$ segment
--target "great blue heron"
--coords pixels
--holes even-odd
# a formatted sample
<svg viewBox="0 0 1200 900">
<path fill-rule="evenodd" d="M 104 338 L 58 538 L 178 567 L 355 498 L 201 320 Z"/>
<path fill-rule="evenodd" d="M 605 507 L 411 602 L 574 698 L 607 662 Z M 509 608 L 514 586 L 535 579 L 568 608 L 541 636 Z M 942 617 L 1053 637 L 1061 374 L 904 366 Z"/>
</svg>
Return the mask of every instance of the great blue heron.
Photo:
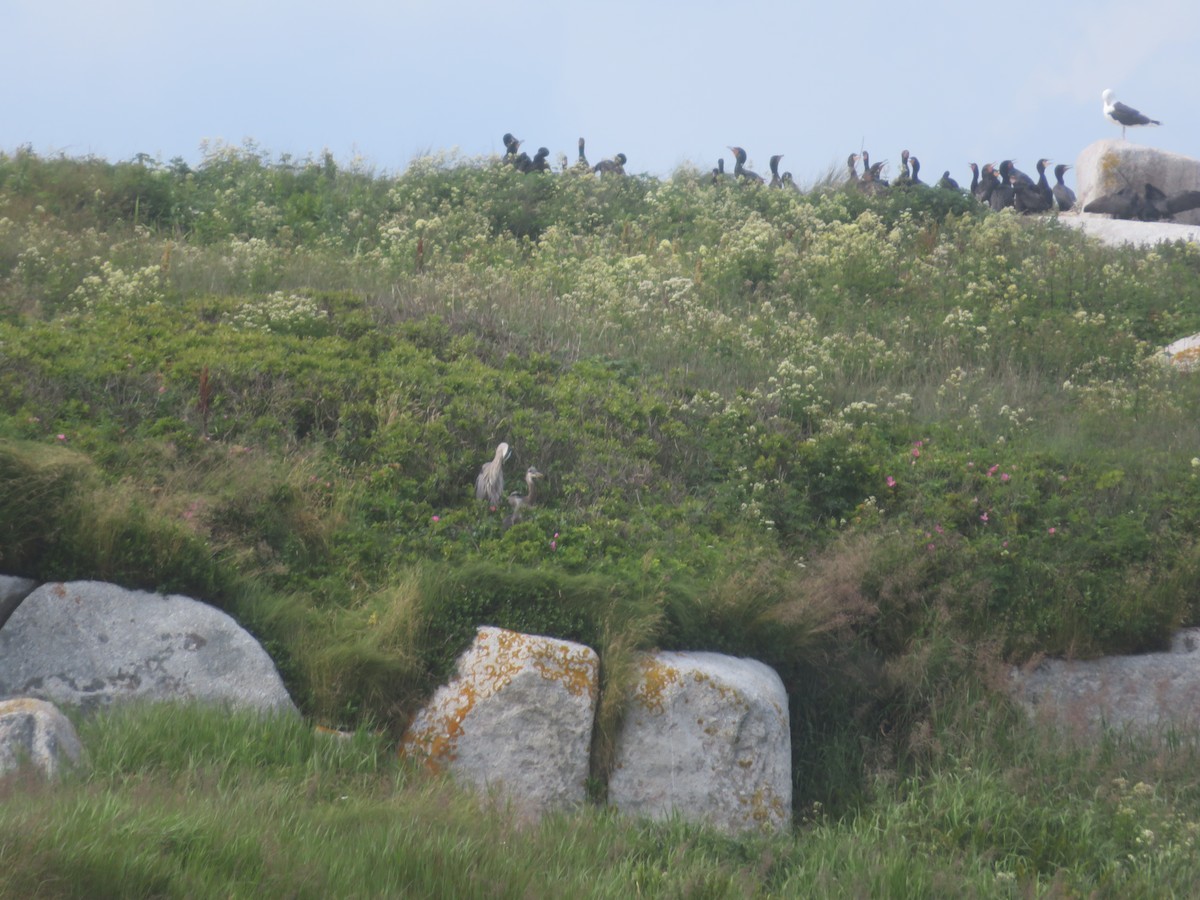
<svg viewBox="0 0 1200 900">
<path fill-rule="evenodd" d="M 483 465 L 476 480 L 476 498 L 485 499 L 493 506 L 498 506 L 503 495 L 504 484 L 503 469 L 503 464 L 511 454 L 510 446 L 502 441 L 496 448 L 494 457 L 491 461 Z"/>
<path fill-rule="evenodd" d="M 507 497 L 513 512 L 502 521 L 505 528 L 510 527 L 519 521 L 525 509 L 533 506 L 535 498 L 535 480 L 545 476 L 536 467 L 530 466 L 527 470 L 524 479 L 527 485 L 527 493 L 523 497 L 514 492 Z"/>
</svg>

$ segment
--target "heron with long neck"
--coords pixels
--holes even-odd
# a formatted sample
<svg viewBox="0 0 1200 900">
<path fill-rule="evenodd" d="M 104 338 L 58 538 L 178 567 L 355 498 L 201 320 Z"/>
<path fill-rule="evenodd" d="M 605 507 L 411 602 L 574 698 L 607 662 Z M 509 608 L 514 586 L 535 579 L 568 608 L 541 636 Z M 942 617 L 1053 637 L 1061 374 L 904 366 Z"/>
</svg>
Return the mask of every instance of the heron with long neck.
<svg viewBox="0 0 1200 900">
<path fill-rule="evenodd" d="M 534 505 L 535 499 L 535 481 L 545 476 L 535 467 L 530 465 L 525 474 L 525 482 L 527 486 L 527 495 L 522 496 L 515 492 L 508 496 L 508 500 L 513 512 L 502 521 L 505 528 L 510 527 L 519 521 L 524 511 Z"/>
<path fill-rule="evenodd" d="M 476 498 L 486 500 L 493 506 L 498 506 L 503 495 L 504 484 L 503 463 L 511 456 L 511 449 L 507 443 L 502 442 L 497 446 L 493 459 L 482 466 L 476 480 Z"/>
</svg>

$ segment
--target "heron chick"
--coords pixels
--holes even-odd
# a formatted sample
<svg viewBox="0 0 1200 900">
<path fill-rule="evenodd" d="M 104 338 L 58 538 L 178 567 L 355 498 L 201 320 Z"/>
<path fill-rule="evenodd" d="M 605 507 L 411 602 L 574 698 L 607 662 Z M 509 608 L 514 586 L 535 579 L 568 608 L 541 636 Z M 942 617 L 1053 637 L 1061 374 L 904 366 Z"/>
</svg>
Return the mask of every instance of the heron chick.
<svg viewBox="0 0 1200 900">
<path fill-rule="evenodd" d="M 523 497 L 515 492 L 508 496 L 508 501 L 514 511 L 502 521 L 505 528 L 510 527 L 520 520 L 524 510 L 533 506 L 535 498 L 535 480 L 545 476 L 534 466 L 530 466 L 527 470 L 524 479 L 527 486 L 527 493 Z"/>
<path fill-rule="evenodd" d="M 482 466 L 475 483 L 477 499 L 485 499 L 493 506 L 498 506 L 503 495 L 504 485 L 503 464 L 511 455 L 511 449 L 507 443 L 502 442 L 497 446 L 493 460 Z"/>
</svg>

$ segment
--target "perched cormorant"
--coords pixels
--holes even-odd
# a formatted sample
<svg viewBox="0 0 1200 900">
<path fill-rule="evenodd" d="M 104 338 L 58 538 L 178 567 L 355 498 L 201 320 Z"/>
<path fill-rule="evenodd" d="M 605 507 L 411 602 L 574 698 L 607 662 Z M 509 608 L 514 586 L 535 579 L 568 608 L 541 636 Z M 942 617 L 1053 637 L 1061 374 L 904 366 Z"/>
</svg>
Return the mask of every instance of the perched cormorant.
<svg viewBox="0 0 1200 900">
<path fill-rule="evenodd" d="M 915 156 L 910 156 L 908 162 L 911 168 L 910 179 L 910 183 L 914 185 L 923 185 L 919 177 L 920 162 Z"/>
<path fill-rule="evenodd" d="M 518 168 L 522 168 L 519 160 L 523 157 L 528 160 L 527 154 L 519 154 L 519 148 L 522 141 L 516 138 L 510 133 L 506 133 L 502 138 L 505 148 L 504 161 Z"/>
<path fill-rule="evenodd" d="M 993 210 L 998 211 L 1014 205 L 1015 201 L 1012 180 L 1012 162 L 1004 159 L 999 166 L 998 181 L 994 186 L 990 195 L 990 205 Z"/>
<path fill-rule="evenodd" d="M 769 186 L 775 188 L 781 187 L 783 182 L 778 170 L 779 162 L 783 155 L 781 154 L 770 156 L 769 164 L 772 175 Z"/>
<path fill-rule="evenodd" d="M 1037 164 L 1039 175 L 1039 182 L 1025 181 L 1020 180 L 1016 171 L 1010 172 L 1010 181 L 1013 188 L 1014 206 L 1018 212 L 1029 213 L 1038 213 L 1047 211 L 1053 207 L 1053 196 L 1045 176 L 1045 167 L 1048 161 L 1044 159 L 1040 159 Z"/>
<path fill-rule="evenodd" d="M 582 172 L 591 172 L 591 167 L 585 155 L 585 139 L 581 136 L 578 140 L 578 154 L 575 167 Z"/>
<path fill-rule="evenodd" d="M 624 167 L 627 157 L 622 153 L 617 153 L 615 157 L 611 160 L 607 159 L 600 162 L 593 167 L 593 172 L 606 175 L 610 174 L 621 175 L 625 174 Z"/>
<path fill-rule="evenodd" d="M 726 173 L 724 161 L 723 157 L 718 159 L 717 165 L 712 171 L 712 182 L 716 184 L 720 183 L 730 176 Z"/>
<path fill-rule="evenodd" d="M 1017 168 L 1012 160 L 1006 160 L 1001 163 L 1002 173 L 1006 162 L 1008 165 L 1008 181 L 1015 184 L 1018 183 L 1028 185 L 1034 185 L 1034 180 L 1030 176 Z"/>
<path fill-rule="evenodd" d="M 946 170 L 937 183 L 937 187 L 950 190 L 959 191 L 962 190 L 956 180 L 951 177 L 949 170 Z M 978 177 L 977 166 L 972 164 L 975 173 L 974 178 L 977 185 Z"/>
<path fill-rule="evenodd" d="M 992 195 L 1000 184 L 1000 180 L 995 171 L 993 164 L 987 163 L 983 167 L 979 175 L 977 184 L 973 179 L 972 188 L 972 194 L 980 202 L 991 207 Z M 979 171 L 975 163 L 970 163 L 973 173 Z"/>
<path fill-rule="evenodd" d="M 1154 221 L 1173 217 L 1177 213 L 1200 208 L 1200 191 L 1186 191 L 1170 197 L 1150 183 L 1145 183 L 1143 191 L 1127 187 L 1092 201 L 1084 207 L 1083 212 L 1109 214 L 1115 218 Z"/>
<path fill-rule="evenodd" d="M 743 179 L 747 181 L 761 184 L 764 183 L 763 177 L 752 171 L 745 168 L 747 157 L 746 151 L 739 147 L 730 147 L 735 159 L 735 166 L 734 173 L 736 177 Z"/>
<path fill-rule="evenodd" d="M 1059 210 L 1064 212 L 1069 211 L 1073 208 L 1076 202 L 1076 196 L 1073 190 L 1064 184 L 1064 174 L 1071 166 L 1064 164 L 1055 165 L 1054 171 L 1056 182 L 1052 189 L 1053 196 L 1058 206 Z"/>
<path fill-rule="evenodd" d="M 519 149 L 523 141 L 514 137 L 511 133 L 507 133 L 502 137 L 506 148 L 504 161 L 510 164 L 520 172 L 528 172 L 532 162 L 527 154 Z"/>
<path fill-rule="evenodd" d="M 910 172 L 910 152 L 905 148 L 901 153 L 901 170 L 893 181 L 896 186 L 899 186 L 910 183 L 912 179 Z"/>
<path fill-rule="evenodd" d="M 859 176 L 856 167 L 859 159 L 859 155 L 855 153 L 851 153 L 847 158 L 848 182 L 853 185 L 859 181 Z"/>
<path fill-rule="evenodd" d="M 1113 92 L 1110 88 L 1102 91 L 1103 112 L 1107 118 L 1122 127 L 1122 139 L 1124 139 L 1126 127 L 1131 126 L 1160 125 L 1159 121 L 1148 117 L 1139 111 L 1113 99 Z"/>
<path fill-rule="evenodd" d="M 1037 182 L 1037 186 L 1044 199 L 1045 209 L 1051 209 L 1053 206 L 1053 192 L 1046 175 L 1046 168 L 1051 160 L 1043 158 L 1038 160 L 1036 166 L 1039 177 Z"/>
<path fill-rule="evenodd" d="M 542 172 L 549 171 L 550 167 L 547 161 L 550 151 L 545 147 L 540 147 L 534 158 L 524 169 L 525 173 L 534 172 Z"/>
</svg>

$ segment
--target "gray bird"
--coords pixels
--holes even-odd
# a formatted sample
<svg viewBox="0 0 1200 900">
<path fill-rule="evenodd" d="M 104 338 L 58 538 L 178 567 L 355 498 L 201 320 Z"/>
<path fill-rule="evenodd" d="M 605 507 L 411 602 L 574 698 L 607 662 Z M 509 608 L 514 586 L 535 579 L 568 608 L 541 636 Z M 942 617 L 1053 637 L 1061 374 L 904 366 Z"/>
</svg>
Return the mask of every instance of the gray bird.
<svg viewBox="0 0 1200 900">
<path fill-rule="evenodd" d="M 476 497 L 487 501 L 493 506 L 498 506 L 503 495 L 504 484 L 503 463 L 512 455 L 508 443 L 501 442 L 496 449 L 494 458 L 489 462 L 483 465 L 476 480 Z"/>
<path fill-rule="evenodd" d="M 524 497 L 514 492 L 507 497 L 513 512 L 503 520 L 503 525 L 506 529 L 519 521 L 524 511 L 534 505 L 535 497 L 535 480 L 545 476 L 534 466 L 530 466 L 527 470 L 524 479 L 527 486 L 527 493 Z"/>
</svg>

